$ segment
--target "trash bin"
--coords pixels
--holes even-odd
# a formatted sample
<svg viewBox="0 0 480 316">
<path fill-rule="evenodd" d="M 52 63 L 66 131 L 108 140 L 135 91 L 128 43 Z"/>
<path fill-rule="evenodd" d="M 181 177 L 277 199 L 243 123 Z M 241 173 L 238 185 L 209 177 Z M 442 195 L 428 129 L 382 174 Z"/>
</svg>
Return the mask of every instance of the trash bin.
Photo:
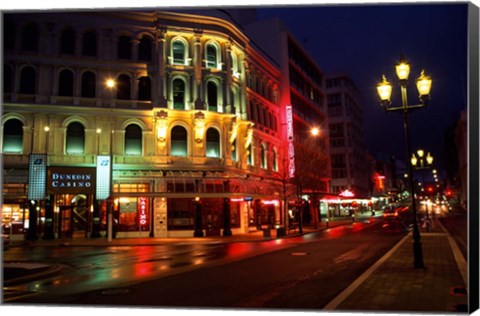
<svg viewBox="0 0 480 316">
<path fill-rule="evenodd" d="M 270 238 L 271 236 L 271 232 L 270 228 L 266 228 L 262 229 L 263 231 L 263 237 L 266 238 Z"/>
<path fill-rule="evenodd" d="M 280 227 L 276 229 L 276 238 L 280 238 L 285 236 L 285 229 L 284 227 Z"/>
</svg>

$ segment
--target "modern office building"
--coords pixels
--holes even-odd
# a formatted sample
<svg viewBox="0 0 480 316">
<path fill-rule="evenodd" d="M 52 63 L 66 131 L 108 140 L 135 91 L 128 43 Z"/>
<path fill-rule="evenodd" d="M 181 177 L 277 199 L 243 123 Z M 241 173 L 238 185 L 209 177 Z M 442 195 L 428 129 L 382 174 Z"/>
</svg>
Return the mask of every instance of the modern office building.
<svg viewBox="0 0 480 316">
<path fill-rule="evenodd" d="M 298 57 L 291 56 L 288 78 L 282 75 L 283 69 L 252 44 L 250 39 L 233 22 L 216 17 L 164 11 L 99 11 L 4 13 L 3 113 L 1 118 L 3 173 L 2 223 L 11 223 L 13 231 L 19 234 L 27 227 L 27 238 L 99 237 L 111 228 L 119 236 L 179 237 L 246 233 L 266 225 L 284 225 L 282 199 L 286 186 L 288 142 L 285 127 L 288 105 L 292 105 L 296 124 L 317 125 L 326 131 L 321 74 L 311 61 L 300 63 Z M 322 190 L 328 190 L 328 176 L 321 174 L 319 185 Z M 297 45 L 289 38 L 288 46 L 297 54 Z M 322 142 L 322 150 L 329 144 Z"/>
<path fill-rule="evenodd" d="M 365 197 L 370 196 L 369 183 L 372 177 L 368 163 L 365 146 L 361 96 L 354 83 L 348 75 L 344 73 L 339 74 L 330 74 L 326 76 L 326 83 L 328 114 L 330 137 L 330 150 L 332 169 L 332 174 L 331 189 L 333 193 L 339 194 L 347 190 L 356 196 Z"/>
<path fill-rule="evenodd" d="M 319 220 L 321 199 L 330 192 L 330 163 L 328 137 L 328 119 L 326 111 L 326 96 L 324 88 L 324 76 L 320 68 L 279 19 L 274 18 L 244 25 L 247 34 L 279 65 L 283 75 L 281 79 L 282 104 L 290 105 L 282 118 L 282 124 L 287 127 L 284 131 L 284 137 L 288 142 L 289 149 L 287 162 L 285 164 L 289 169 L 288 177 L 293 179 L 297 190 L 296 194 L 304 200 L 302 216 L 304 222 L 316 225 Z M 290 124 L 290 119 L 293 125 L 291 130 L 288 128 Z M 313 129 L 317 132 L 312 134 Z"/>
</svg>

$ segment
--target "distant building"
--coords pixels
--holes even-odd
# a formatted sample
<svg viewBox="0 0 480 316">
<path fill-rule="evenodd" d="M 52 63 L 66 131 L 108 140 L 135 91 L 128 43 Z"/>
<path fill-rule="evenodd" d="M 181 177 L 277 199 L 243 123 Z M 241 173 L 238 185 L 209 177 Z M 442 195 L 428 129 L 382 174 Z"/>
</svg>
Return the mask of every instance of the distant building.
<svg viewBox="0 0 480 316">
<path fill-rule="evenodd" d="M 332 74 L 327 76 L 325 80 L 326 84 L 328 114 L 330 137 L 331 173 L 332 177 L 331 184 L 331 192 L 338 193 L 348 190 L 354 192 L 355 196 L 366 197 L 370 195 L 369 188 L 370 176 L 364 137 L 362 101 L 360 94 L 350 77 L 346 74 Z"/>
<path fill-rule="evenodd" d="M 469 175 L 468 164 L 468 133 L 467 114 L 467 110 L 463 110 L 460 114 L 455 133 L 455 137 L 458 156 L 458 171 L 456 179 L 456 188 L 461 206 L 467 209 L 468 205 L 468 179 Z"/>
</svg>

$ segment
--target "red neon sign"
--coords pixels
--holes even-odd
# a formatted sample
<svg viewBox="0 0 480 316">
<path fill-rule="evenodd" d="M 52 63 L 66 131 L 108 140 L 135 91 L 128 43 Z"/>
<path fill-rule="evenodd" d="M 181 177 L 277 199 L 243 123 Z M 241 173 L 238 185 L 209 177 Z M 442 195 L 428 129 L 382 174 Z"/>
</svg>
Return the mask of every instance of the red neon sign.
<svg viewBox="0 0 480 316">
<path fill-rule="evenodd" d="M 140 225 L 144 226 L 147 225 L 147 198 L 143 197 L 140 197 L 139 200 L 139 221 Z"/>
<path fill-rule="evenodd" d="M 295 175 L 295 162 L 294 145 L 293 124 L 293 115 L 292 106 L 287 104 L 286 109 L 286 113 L 287 135 L 288 146 L 289 170 L 289 178 L 293 178 Z"/>
<path fill-rule="evenodd" d="M 344 190 L 346 191 L 342 191 L 339 195 L 343 197 L 353 197 L 355 196 L 353 192 L 349 190 Z"/>
</svg>

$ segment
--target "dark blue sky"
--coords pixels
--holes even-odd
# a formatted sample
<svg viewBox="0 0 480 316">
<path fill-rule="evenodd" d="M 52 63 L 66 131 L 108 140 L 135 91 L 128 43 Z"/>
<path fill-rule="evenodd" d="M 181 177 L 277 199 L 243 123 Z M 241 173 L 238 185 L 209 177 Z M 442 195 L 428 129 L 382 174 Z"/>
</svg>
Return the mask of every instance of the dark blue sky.
<svg viewBox="0 0 480 316">
<path fill-rule="evenodd" d="M 342 71 L 349 73 L 362 94 L 364 107 L 364 125 L 367 146 L 372 154 L 394 155 L 402 160 L 406 160 L 406 149 L 403 125 L 403 117 L 400 113 L 392 112 L 386 113 L 379 105 L 376 90 L 376 85 L 384 73 L 391 83 L 397 83 L 394 67 L 402 52 L 411 64 L 410 84 L 408 90 L 410 104 L 418 104 L 417 92 L 414 82 L 423 68 L 433 79 L 431 101 L 428 107 L 410 112 L 409 117 L 412 145 L 413 150 L 421 147 L 432 153 L 438 163 L 443 163 L 443 135 L 446 127 L 455 123 L 461 110 L 466 108 L 467 78 L 467 3 L 438 4 L 362 5 L 297 6 L 264 8 L 258 11 L 258 18 L 280 17 L 285 23 L 298 41 L 302 43 L 324 73 Z M 400 105 L 400 87 L 394 86 L 392 98 L 395 104 Z"/>
</svg>

